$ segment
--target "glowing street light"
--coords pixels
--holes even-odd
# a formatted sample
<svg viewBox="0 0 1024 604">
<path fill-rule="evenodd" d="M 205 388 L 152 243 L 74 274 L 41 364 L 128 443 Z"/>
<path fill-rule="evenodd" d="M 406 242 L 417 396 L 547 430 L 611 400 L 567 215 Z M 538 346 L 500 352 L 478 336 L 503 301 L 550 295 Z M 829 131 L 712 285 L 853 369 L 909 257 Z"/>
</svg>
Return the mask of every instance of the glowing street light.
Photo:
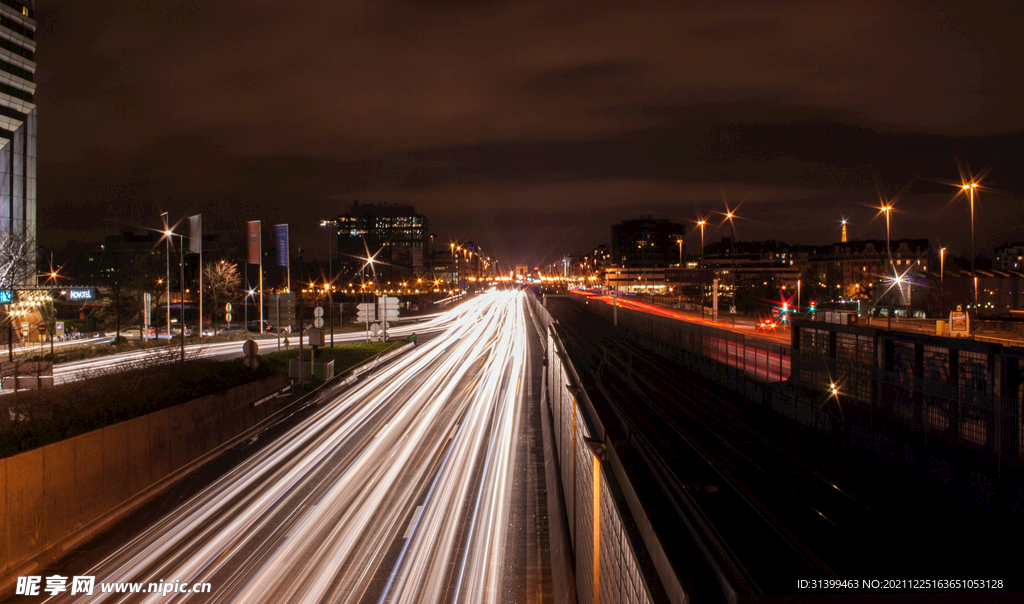
<svg viewBox="0 0 1024 604">
<path fill-rule="evenodd" d="M 961 190 L 968 192 L 970 203 L 971 225 L 971 272 L 974 285 L 974 303 L 975 311 L 977 314 L 978 300 L 978 292 L 977 277 L 975 271 L 975 233 L 974 218 L 975 214 L 974 207 L 975 190 L 979 187 L 977 183 L 972 182 L 970 183 L 965 183 L 961 186 Z"/>
<path fill-rule="evenodd" d="M 890 221 L 890 216 L 893 206 L 891 203 L 884 203 L 880 209 L 885 214 L 886 220 L 886 250 L 891 269 L 895 277 L 896 273 L 894 262 L 892 258 L 890 236 L 891 232 Z M 891 320 L 893 312 L 892 295 L 892 287 L 890 287 L 889 296 L 889 307 L 887 315 L 887 328 L 891 331 Z"/>
<path fill-rule="evenodd" d="M 940 250 L 940 315 L 942 315 L 944 311 L 943 297 L 944 289 L 943 287 L 944 283 L 944 257 L 946 249 L 944 246 Z"/>
</svg>

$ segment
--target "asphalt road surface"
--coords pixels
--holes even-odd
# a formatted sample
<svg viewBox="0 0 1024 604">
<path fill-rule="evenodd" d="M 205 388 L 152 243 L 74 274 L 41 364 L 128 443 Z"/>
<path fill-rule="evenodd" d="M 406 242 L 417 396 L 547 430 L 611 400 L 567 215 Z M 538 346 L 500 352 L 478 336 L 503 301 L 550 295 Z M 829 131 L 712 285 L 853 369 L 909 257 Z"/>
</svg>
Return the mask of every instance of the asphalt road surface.
<svg viewBox="0 0 1024 604">
<path fill-rule="evenodd" d="M 525 570 L 509 540 L 526 514 L 515 513 L 523 486 L 513 477 L 523 460 L 515 460 L 520 447 L 528 353 L 523 298 L 520 292 L 495 292 L 470 301 L 435 321 L 445 330 L 357 385 L 320 402 L 297 422 L 197 492 L 151 522 L 136 528 L 123 543 L 91 545 L 92 555 L 82 554 L 39 574 L 95 576 L 96 586 L 89 602 L 181 601 L 212 602 L 484 602 L 521 601 Z M 144 593 L 159 583 L 210 584 L 209 593 Z M 134 584 L 142 593 L 102 593 L 100 582 Z M 75 601 L 69 590 L 37 601 Z"/>
</svg>

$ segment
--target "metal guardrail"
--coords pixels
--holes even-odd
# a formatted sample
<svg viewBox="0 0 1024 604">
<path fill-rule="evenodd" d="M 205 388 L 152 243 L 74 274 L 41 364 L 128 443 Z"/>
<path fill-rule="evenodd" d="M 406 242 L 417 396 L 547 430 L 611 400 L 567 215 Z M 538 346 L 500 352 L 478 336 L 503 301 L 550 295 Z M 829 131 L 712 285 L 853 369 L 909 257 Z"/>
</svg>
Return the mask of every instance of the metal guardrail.
<svg viewBox="0 0 1024 604">
<path fill-rule="evenodd" d="M 541 304 L 535 304 L 534 309 L 544 330 L 547 365 L 544 376 L 548 407 L 551 413 L 571 548 L 575 564 L 576 600 L 582 604 L 596 604 L 600 602 L 643 604 L 656 601 L 651 593 L 665 594 L 670 602 L 685 603 L 688 599 L 675 575 L 628 478 L 624 469 L 606 437 L 605 430 L 568 356 L 550 316 Z M 648 585 L 653 578 L 643 572 L 636 547 L 646 548 L 647 557 L 655 566 L 657 586 Z M 627 530 L 627 521 L 638 529 L 642 543 L 636 543 Z"/>
</svg>

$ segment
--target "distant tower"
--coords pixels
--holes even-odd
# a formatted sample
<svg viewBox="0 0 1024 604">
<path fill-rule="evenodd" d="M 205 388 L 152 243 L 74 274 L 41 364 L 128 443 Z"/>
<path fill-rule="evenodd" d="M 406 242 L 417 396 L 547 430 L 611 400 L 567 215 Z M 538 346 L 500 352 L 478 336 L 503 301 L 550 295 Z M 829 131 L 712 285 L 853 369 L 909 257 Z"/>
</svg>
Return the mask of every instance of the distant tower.
<svg viewBox="0 0 1024 604">
<path fill-rule="evenodd" d="M 847 223 L 846 218 L 842 219 L 842 234 L 841 239 L 842 243 L 846 243 L 847 241 Z"/>
</svg>

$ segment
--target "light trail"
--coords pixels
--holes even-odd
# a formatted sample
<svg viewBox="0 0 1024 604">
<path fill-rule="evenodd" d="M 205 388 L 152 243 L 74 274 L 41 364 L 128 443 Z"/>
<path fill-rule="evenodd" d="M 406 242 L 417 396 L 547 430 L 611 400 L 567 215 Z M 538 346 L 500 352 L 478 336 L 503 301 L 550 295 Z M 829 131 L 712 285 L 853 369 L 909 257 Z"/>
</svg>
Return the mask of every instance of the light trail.
<svg viewBox="0 0 1024 604">
<path fill-rule="evenodd" d="M 445 331 L 347 391 L 326 395 L 307 417 L 84 573 L 104 582 L 209 582 L 214 588 L 210 594 L 94 594 L 92 602 L 165 602 L 193 598 L 206 602 L 398 602 L 499 602 L 504 569 L 512 562 L 506 559 L 506 536 L 528 344 L 522 293 L 499 291 L 468 302 L 437 321 L 445 323 Z M 66 594 L 49 601 L 71 600 Z"/>
<path fill-rule="evenodd" d="M 54 365 L 54 383 L 59 384 L 77 381 L 98 373 L 127 368 L 165 357 L 168 362 L 177 361 L 180 357 L 180 347 L 168 346 L 121 353 L 59 364 Z M 447 328 L 459 315 L 449 313 L 428 316 L 429 320 L 413 324 L 397 325 L 389 329 L 389 334 L 398 340 L 414 333 L 421 335 L 436 332 Z M 244 341 L 232 341 L 228 342 L 186 344 L 186 356 L 190 358 L 205 358 L 243 356 L 242 348 Z M 357 343 L 365 341 L 366 337 L 364 332 L 335 333 L 335 344 Z M 278 351 L 278 341 L 276 336 L 271 338 L 263 337 L 255 337 L 261 352 Z M 289 349 L 298 347 L 298 334 L 287 334 L 290 341 Z M 308 345 L 308 337 L 303 339 L 303 343 Z"/>
</svg>

